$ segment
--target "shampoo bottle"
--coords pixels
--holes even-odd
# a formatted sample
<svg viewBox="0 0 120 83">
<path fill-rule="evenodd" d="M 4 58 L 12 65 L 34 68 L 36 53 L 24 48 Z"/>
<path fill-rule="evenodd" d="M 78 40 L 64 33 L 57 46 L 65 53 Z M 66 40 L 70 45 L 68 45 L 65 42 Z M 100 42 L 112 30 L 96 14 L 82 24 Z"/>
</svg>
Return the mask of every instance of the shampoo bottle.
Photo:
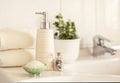
<svg viewBox="0 0 120 83">
<path fill-rule="evenodd" d="M 53 30 L 49 28 L 51 27 L 49 26 L 50 24 L 48 21 L 47 17 L 47 13 L 45 12 L 40 12 L 42 13 L 37 13 L 35 14 L 39 14 L 43 15 L 44 19 L 43 18 L 43 22 L 41 22 L 40 29 L 37 30 L 37 34 L 36 47 L 36 60 L 38 60 L 44 63 L 45 65 L 46 63 L 46 70 L 53 70 L 54 68 L 54 60 L 53 62 L 54 58 L 54 39 Z"/>
</svg>

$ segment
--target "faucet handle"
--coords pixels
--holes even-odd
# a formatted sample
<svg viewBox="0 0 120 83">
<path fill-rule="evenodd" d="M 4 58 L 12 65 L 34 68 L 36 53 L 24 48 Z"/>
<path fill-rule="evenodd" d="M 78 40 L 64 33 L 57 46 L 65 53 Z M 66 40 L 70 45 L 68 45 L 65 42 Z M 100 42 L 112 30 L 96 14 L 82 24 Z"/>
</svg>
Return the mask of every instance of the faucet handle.
<svg viewBox="0 0 120 83">
<path fill-rule="evenodd" d="M 111 42 L 110 40 L 105 37 L 104 37 L 100 35 L 97 35 L 93 38 L 96 39 L 97 39 L 98 43 L 98 45 L 103 46 L 104 45 L 104 41 Z"/>
<path fill-rule="evenodd" d="M 108 42 L 111 42 L 109 39 L 100 35 L 99 38 L 99 39 L 104 40 Z"/>
<path fill-rule="evenodd" d="M 109 39 L 100 35 L 96 35 L 95 38 L 98 38 L 99 40 L 108 41 L 106 42 L 111 42 Z"/>
</svg>

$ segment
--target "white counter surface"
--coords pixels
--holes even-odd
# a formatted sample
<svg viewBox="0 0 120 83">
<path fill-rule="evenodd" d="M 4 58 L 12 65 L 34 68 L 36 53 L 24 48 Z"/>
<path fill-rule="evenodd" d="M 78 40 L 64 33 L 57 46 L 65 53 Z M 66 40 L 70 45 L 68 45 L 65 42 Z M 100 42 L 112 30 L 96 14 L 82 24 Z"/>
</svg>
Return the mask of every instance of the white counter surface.
<svg viewBox="0 0 120 83">
<path fill-rule="evenodd" d="M 69 72 L 64 72 L 50 71 L 46 71 L 42 73 L 40 77 L 35 77 L 37 78 L 33 77 L 30 77 L 28 73 L 25 71 L 24 70 L 24 69 L 20 67 L 15 67 L 17 68 L 0 68 L 0 70 L 12 80 L 12 81 L 17 82 L 54 82 L 52 81 L 57 82 L 61 82 L 63 81 L 70 82 L 68 81 L 73 82 L 77 82 L 75 81 L 80 82 L 86 82 L 90 81 L 89 82 L 93 81 L 96 82 L 96 81 L 103 82 L 107 82 L 105 81 L 110 82 L 108 81 L 113 82 L 120 82 L 120 75 L 107 75 L 103 74 L 105 75 L 101 74 L 85 74 L 81 73 Z"/>
</svg>

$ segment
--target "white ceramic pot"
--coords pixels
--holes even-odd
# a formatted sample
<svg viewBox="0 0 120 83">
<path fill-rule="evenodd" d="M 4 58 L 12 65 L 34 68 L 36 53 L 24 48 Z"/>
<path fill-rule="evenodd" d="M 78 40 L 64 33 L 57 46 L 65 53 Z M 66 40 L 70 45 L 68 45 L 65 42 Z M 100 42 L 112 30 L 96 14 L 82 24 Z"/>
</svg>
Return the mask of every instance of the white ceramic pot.
<svg viewBox="0 0 120 83">
<path fill-rule="evenodd" d="M 72 63 L 73 62 L 78 58 L 80 49 L 80 39 L 76 39 L 66 40 L 59 40 L 55 39 L 55 53 L 60 52 L 61 54 L 62 60 L 63 58 L 63 63 Z"/>
</svg>

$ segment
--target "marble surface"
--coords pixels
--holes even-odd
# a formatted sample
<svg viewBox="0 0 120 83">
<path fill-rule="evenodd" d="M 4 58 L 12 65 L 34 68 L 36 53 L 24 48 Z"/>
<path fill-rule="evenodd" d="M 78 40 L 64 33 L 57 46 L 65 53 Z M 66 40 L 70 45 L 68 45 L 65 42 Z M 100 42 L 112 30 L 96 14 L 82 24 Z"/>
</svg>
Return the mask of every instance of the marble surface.
<svg viewBox="0 0 120 83">
<path fill-rule="evenodd" d="M 82 73 L 70 72 L 62 71 L 64 72 L 52 71 L 46 71 L 42 73 L 39 77 L 30 77 L 28 73 L 24 71 L 24 69 L 20 67 L 15 67 L 17 68 L 0 68 L 0 72 L 1 70 L 2 72 L 3 73 L 10 79 L 14 82 L 94 82 L 92 81 L 97 82 L 120 82 L 120 75 L 115 75 L 99 74 L 86 74 Z"/>
</svg>

